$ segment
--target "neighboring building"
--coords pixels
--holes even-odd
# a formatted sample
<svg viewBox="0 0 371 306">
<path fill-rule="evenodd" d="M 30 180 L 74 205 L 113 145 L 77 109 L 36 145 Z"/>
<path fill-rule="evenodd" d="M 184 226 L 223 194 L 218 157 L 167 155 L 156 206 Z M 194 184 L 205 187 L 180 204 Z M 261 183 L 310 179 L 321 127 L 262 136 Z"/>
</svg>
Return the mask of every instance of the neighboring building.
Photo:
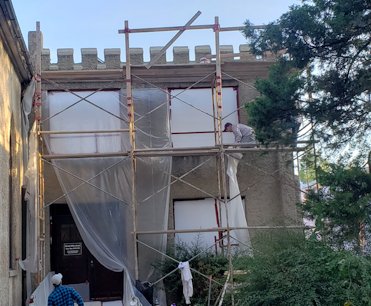
<svg viewBox="0 0 371 306">
<path fill-rule="evenodd" d="M 0 170 L 0 205 L 1 209 L 0 216 L 0 306 L 15 306 L 22 305 L 22 271 L 17 262 L 24 255 L 25 249 L 22 243 L 22 232 L 24 228 L 22 221 L 23 202 L 22 191 L 24 181 L 26 154 L 27 154 L 22 135 L 27 135 L 28 131 L 22 125 L 23 107 L 22 102 L 22 93 L 30 82 L 32 75 L 32 69 L 28 59 L 28 53 L 23 40 L 11 2 L 0 0 Z"/>
</svg>

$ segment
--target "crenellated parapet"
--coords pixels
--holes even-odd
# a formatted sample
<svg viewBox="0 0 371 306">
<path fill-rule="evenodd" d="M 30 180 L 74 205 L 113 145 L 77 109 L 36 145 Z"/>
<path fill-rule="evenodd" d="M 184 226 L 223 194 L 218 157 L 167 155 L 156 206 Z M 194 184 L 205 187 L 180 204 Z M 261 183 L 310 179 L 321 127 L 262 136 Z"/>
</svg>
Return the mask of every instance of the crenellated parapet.
<svg viewBox="0 0 371 306">
<path fill-rule="evenodd" d="M 104 60 L 98 59 L 98 53 L 96 48 L 81 48 L 81 63 L 74 62 L 74 50 L 70 48 L 57 49 L 57 63 L 51 63 L 50 49 L 43 49 L 42 54 L 42 67 L 43 71 L 58 70 L 90 70 L 119 69 L 123 67 L 126 63 L 121 61 L 121 49 L 118 48 L 104 49 Z M 177 46 L 172 48 L 173 61 L 167 61 L 166 53 L 162 55 L 154 65 L 165 65 L 210 64 L 216 61 L 210 45 L 195 46 L 194 53 L 194 60 L 190 60 L 190 51 L 188 46 Z M 267 54 L 263 57 L 257 57 L 250 52 L 250 48 L 247 44 L 239 45 L 239 50 L 234 50 L 232 45 L 220 45 L 221 62 L 246 62 L 269 61 L 275 61 L 274 54 Z M 131 64 L 140 66 L 148 63 L 144 59 L 144 52 L 142 48 L 130 48 L 129 51 Z M 163 47 L 150 47 L 150 60 L 156 57 Z M 170 48 L 167 53 L 171 52 Z"/>
</svg>

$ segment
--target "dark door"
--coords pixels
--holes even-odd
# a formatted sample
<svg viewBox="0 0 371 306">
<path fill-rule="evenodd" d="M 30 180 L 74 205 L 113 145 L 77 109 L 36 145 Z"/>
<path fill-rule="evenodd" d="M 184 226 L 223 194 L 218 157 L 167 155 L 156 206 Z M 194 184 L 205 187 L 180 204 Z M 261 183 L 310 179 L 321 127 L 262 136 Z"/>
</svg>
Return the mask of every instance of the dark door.
<svg viewBox="0 0 371 306">
<path fill-rule="evenodd" d="M 67 205 L 63 204 L 56 204 L 51 206 L 51 238 L 52 243 L 51 250 L 52 258 L 51 262 L 52 266 L 52 270 L 63 274 L 63 284 L 76 284 L 88 282 L 90 289 L 90 299 L 95 300 L 106 300 L 121 299 L 123 290 L 123 274 L 114 272 L 107 269 L 98 262 L 89 251 L 82 240 L 78 230 Z"/>
<path fill-rule="evenodd" d="M 111 271 L 107 269 L 102 265 L 91 255 L 90 264 L 89 274 L 90 284 L 90 296 L 92 300 L 118 300 L 122 298 L 123 288 L 123 273 L 119 273 Z"/>
</svg>

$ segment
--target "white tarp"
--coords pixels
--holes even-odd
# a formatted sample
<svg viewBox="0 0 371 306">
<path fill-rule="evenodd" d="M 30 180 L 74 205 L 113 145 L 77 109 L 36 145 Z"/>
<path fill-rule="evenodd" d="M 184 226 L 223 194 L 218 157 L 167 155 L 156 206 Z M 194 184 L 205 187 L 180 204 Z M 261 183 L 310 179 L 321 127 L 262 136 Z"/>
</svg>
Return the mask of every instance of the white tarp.
<svg viewBox="0 0 371 306">
<path fill-rule="evenodd" d="M 230 227 L 247 227 L 247 221 L 244 207 L 242 199 L 240 193 L 237 177 L 237 170 L 239 159 L 235 156 L 228 156 L 227 170 L 227 174 L 229 178 L 229 194 L 230 200 L 227 205 L 229 223 Z M 251 243 L 248 229 L 240 229 L 231 231 L 231 237 L 237 238 L 231 243 L 239 243 L 240 249 L 244 249 L 251 253 Z M 225 219 L 223 224 L 227 224 Z M 241 153 L 238 157 L 242 157 Z M 222 215 L 225 217 L 225 214 Z"/>
</svg>

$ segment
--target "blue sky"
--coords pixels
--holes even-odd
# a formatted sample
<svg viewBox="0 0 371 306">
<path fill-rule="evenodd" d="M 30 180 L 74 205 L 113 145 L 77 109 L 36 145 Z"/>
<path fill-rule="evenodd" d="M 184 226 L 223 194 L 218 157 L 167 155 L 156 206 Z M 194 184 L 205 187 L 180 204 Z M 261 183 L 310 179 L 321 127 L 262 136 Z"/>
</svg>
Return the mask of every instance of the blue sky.
<svg viewBox="0 0 371 306">
<path fill-rule="evenodd" d="M 124 60 L 124 38 L 117 30 L 123 28 L 124 20 L 128 20 L 131 28 L 153 27 L 183 25 L 199 10 L 203 13 L 193 24 L 212 24 L 215 16 L 219 16 L 221 26 L 240 26 L 247 19 L 256 24 L 265 24 L 276 19 L 293 4 L 299 4 L 300 0 L 232 0 L 228 1 L 214 0 L 188 0 L 184 1 L 156 0 L 67 0 L 62 1 L 48 0 L 12 0 L 13 5 L 26 43 L 28 31 L 35 29 L 36 21 L 40 21 L 44 39 L 44 48 L 50 49 L 52 62 L 56 62 L 57 48 L 73 48 L 75 62 L 81 61 L 80 48 L 97 48 L 99 57 L 104 59 L 104 48 L 121 48 L 122 60 Z M 144 48 L 144 55 L 147 60 L 150 46 L 163 46 L 176 32 L 160 32 L 162 33 L 136 34 L 130 35 L 130 46 Z M 186 32 L 173 44 L 177 46 L 189 46 L 192 55 L 194 45 L 214 45 L 214 38 L 212 30 L 200 30 Z M 234 45 L 234 51 L 238 53 L 238 45 L 246 42 L 244 38 L 239 32 L 221 33 L 221 44 Z M 171 49 L 167 56 L 171 58 Z"/>
</svg>

